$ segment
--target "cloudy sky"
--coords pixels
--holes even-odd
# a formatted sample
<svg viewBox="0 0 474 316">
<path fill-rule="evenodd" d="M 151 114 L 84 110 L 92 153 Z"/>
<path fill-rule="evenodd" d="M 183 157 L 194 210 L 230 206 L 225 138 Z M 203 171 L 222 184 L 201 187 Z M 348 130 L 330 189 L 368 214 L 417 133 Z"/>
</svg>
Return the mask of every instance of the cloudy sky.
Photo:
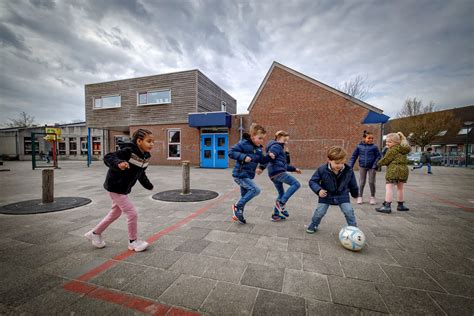
<svg viewBox="0 0 474 316">
<path fill-rule="evenodd" d="M 427 103 L 432 100 L 440 108 L 457 107 L 474 104 L 474 1 L 470 0 L 403 0 L 399 1 L 269 0 L 242 1 L 234 0 L 199 1 L 183 0 L 151 1 L 141 0 L 57 0 L 0 0 L 0 125 L 24 111 L 34 116 L 38 123 L 68 122 L 84 119 L 84 84 L 193 69 L 199 69 L 238 100 L 238 113 L 244 113 L 272 63 L 276 61 L 334 87 L 359 75 L 367 78 L 371 91 L 366 101 L 393 116 L 398 112 L 405 99 L 415 97 Z"/>
</svg>

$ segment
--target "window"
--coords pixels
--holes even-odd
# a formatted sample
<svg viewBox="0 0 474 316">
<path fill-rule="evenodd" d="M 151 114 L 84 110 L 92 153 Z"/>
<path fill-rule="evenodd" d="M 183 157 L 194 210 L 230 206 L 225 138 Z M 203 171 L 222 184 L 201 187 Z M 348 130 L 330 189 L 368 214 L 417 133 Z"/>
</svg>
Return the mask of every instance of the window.
<svg viewBox="0 0 474 316">
<path fill-rule="evenodd" d="M 77 138 L 75 137 L 70 137 L 69 140 L 69 155 L 77 155 Z"/>
<path fill-rule="evenodd" d="M 59 155 L 66 155 L 66 143 L 64 142 L 59 142 L 58 145 Z"/>
<path fill-rule="evenodd" d="M 114 145 L 115 151 L 119 150 L 120 148 L 119 144 L 130 141 L 130 138 L 127 136 L 124 135 L 120 136 L 114 136 Z"/>
<path fill-rule="evenodd" d="M 172 103 L 171 102 L 171 90 L 169 89 L 167 90 L 152 91 L 144 92 L 139 92 L 138 95 L 138 105 L 162 104 Z"/>
<path fill-rule="evenodd" d="M 467 135 L 469 132 L 470 134 L 470 132 L 472 128 L 470 127 L 468 128 L 464 127 L 466 128 L 462 128 L 458 133 L 458 135 Z"/>
<path fill-rule="evenodd" d="M 447 130 L 443 130 L 439 132 L 436 136 L 445 136 L 447 132 Z"/>
<path fill-rule="evenodd" d="M 179 130 L 168 130 L 168 159 L 180 159 L 181 157 L 180 146 L 181 148 L 180 139 L 180 135 L 181 131 Z"/>
<path fill-rule="evenodd" d="M 24 154 L 27 155 L 31 155 L 32 153 L 32 146 L 31 137 L 24 137 Z M 39 154 L 39 143 L 36 139 L 35 141 L 35 153 L 38 154 Z"/>
<path fill-rule="evenodd" d="M 221 101 L 221 110 L 222 112 L 226 112 L 226 107 L 227 105 L 225 101 Z"/>
<path fill-rule="evenodd" d="M 92 137 L 92 141 L 93 155 L 101 155 L 101 144 L 100 137 Z"/>
<path fill-rule="evenodd" d="M 81 155 L 87 155 L 88 148 L 87 143 L 87 137 L 82 137 L 80 138 L 81 146 Z"/>
<path fill-rule="evenodd" d="M 119 95 L 115 95 L 117 96 L 113 96 L 99 97 L 94 99 L 94 109 L 114 108 L 121 107 L 121 96 Z"/>
</svg>

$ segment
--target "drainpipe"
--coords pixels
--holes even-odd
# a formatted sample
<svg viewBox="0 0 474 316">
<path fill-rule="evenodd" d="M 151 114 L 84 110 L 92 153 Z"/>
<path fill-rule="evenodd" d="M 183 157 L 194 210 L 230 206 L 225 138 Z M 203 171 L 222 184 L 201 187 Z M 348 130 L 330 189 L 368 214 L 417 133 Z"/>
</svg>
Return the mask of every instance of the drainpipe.
<svg viewBox="0 0 474 316">
<path fill-rule="evenodd" d="M 240 124 L 239 128 L 240 134 L 240 140 L 242 139 L 243 135 L 243 120 L 241 115 L 240 118 Z"/>
</svg>

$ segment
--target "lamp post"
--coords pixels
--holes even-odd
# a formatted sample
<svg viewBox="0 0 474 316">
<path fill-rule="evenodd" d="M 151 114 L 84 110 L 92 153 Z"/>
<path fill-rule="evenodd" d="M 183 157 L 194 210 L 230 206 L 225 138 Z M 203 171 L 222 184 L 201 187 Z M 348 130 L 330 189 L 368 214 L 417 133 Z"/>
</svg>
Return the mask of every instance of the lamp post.
<svg viewBox="0 0 474 316">
<path fill-rule="evenodd" d="M 465 167 L 468 167 L 468 154 L 469 136 L 470 128 L 474 123 L 473 121 L 466 121 L 463 123 L 465 127 L 466 125 L 466 137 L 465 154 Z"/>
</svg>

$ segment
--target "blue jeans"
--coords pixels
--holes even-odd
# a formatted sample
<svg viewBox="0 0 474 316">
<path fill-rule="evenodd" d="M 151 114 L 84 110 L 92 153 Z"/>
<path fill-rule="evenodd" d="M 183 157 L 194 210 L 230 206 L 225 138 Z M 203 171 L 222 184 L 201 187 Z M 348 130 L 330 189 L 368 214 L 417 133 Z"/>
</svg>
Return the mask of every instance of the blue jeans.
<svg viewBox="0 0 474 316">
<path fill-rule="evenodd" d="M 426 164 L 428 169 L 428 173 L 431 173 L 431 163 L 420 163 L 418 166 L 412 168 L 415 169 L 419 169 L 421 168 Z"/>
<path fill-rule="evenodd" d="M 325 215 L 330 205 L 328 204 L 320 203 L 314 212 L 314 213 L 312 217 L 312 220 L 308 228 L 313 229 L 317 229 L 322 219 Z M 351 226 L 357 226 L 356 220 L 355 216 L 354 211 L 350 203 L 343 203 L 339 205 L 339 206 L 346 219 L 348 225 Z"/>
<path fill-rule="evenodd" d="M 254 181 L 252 179 L 248 178 L 238 178 L 234 177 L 234 181 L 240 186 L 241 195 L 241 199 L 236 203 L 237 208 L 239 209 L 243 209 L 247 203 L 261 192 L 260 188 L 258 188 Z"/>
<path fill-rule="evenodd" d="M 297 179 L 285 172 L 276 176 L 271 179 L 274 184 L 275 188 L 277 189 L 278 195 L 277 200 L 283 204 L 286 204 L 287 202 L 290 198 L 300 187 L 301 186 Z M 283 186 L 284 183 L 290 186 L 287 190 L 286 193 Z"/>
</svg>

